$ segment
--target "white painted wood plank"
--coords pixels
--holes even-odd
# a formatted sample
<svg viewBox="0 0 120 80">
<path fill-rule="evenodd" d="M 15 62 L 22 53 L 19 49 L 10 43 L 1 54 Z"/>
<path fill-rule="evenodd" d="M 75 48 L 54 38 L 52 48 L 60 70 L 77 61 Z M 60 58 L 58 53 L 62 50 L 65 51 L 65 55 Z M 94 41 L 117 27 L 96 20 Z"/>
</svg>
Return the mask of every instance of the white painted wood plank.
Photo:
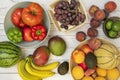
<svg viewBox="0 0 120 80">
<path fill-rule="evenodd" d="M 71 74 L 62 75 L 62 76 L 58 74 L 55 74 L 54 76 L 44 79 L 45 80 L 73 80 L 72 76 L 71 75 Z M 19 74 L 0 74 L 0 79 L 3 80 L 21 80 L 21 76 L 20 78 Z M 28 77 L 29 77 L 29 76 L 28 75 Z"/>
</svg>

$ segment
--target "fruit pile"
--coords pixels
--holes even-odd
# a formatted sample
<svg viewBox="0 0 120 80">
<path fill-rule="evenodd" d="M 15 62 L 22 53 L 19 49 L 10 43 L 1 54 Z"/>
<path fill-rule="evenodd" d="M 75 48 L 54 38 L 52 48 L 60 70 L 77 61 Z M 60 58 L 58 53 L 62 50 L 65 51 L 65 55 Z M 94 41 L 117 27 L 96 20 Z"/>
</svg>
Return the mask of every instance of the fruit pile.
<svg viewBox="0 0 120 80">
<path fill-rule="evenodd" d="M 14 25 L 13 27 L 8 29 L 7 34 L 8 39 L 14 43 L 19 43 L 23 41 L 25 41 L 30 42 L 34 40 L 38 40 L 42 41 L 46 36 L 47 32 L 46 26 L 45 28 L 43 21 L 44 11 L 42 7 L 37 3 L 31 2 L 33 3 L 31 3 L 27 6 L 23 8 L 18 8 L 14 10 L 11 16 L 11 20 Z"/>
<path fill-rule="evenodd" d="M 70 0 L 70 2 L 66 1 L 68 0 L 64 1 L 66 0 L 60 0 L 62 1 L 58 1 L 55 6 L 54 11 L 54 16 L 56 20 L 60 22 L 60 27 L 66 30 L 70 29 L 69 28 L 69 25 L 76 26 L 84 22 L 86 18 L 85 14 L 83 13 L 82 12 L 79 8 L 80 8 L 81 5 L 80 5 L 79 1 L 75 0 Z"/>
<path fill-rule="evenodd" d="M 18 72 L 19 74 L 23 80 L 41 80 L 45 78 L 50 77 L 56 74 L 54 73 L 56 72 L 51 71 L 56 68 L 57 66 L 58 68 L 58 72 L 61 75 L 63 75 L 67 73 L 69 69 L 69 64 L 68 62 L 64 62 L 61 64 L 59 65 L 59 64 L 59 62 L 56 62 L 48 63 L 50 55 L 50 53 L 51 53 L 56 56 L 60 56 L 63 55 L 64 51 L 65 53 L 66 48 L 66 44 L 64 40 L 61 37 L 55 36 L 51 38 L 50 38 L 48 42 L 48 47 L 46 46 L 41 46 L 36 49 L 33 54 L 34 55 L 31 55 L 20 61 L 18 65 Z M 58 67 L 58 66 L 58 65 L 60 66 Z M 31 77 L 28 77 L 29 76 Z"/>
<path fill-rule="evenodd" d="M 81 79 L 82 80 L 107 80 L 105 79 L 110 80 L 117 80 L 119 78 L 120 74 L 120 73 L 117 67 L 118 67 L 119 64 L 120 66 L 120 59 L 118 58 L 119 56 L 119 52 L 115 46 L 108 42 L 97 38 L 91 38 L 91 39 L 86 42 L 85 42 L 77 47 L 72 53 L 71 58 L 71 72 L 74 79 L 77 80 Z M 114 75 L 111 74 L 115 73 Z M 113 73 L 112 72 L 113 70 Z"/>
</svg>

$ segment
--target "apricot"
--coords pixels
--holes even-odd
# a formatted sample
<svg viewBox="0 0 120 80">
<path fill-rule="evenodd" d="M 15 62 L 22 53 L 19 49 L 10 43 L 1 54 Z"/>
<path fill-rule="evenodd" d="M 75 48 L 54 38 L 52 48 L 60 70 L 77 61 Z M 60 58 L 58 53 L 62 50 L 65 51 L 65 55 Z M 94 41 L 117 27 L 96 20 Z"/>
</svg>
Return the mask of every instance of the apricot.
<svg viewBox="0 0 120 80">
<path fill-rule="evenodd" d="M 90 26 L 94 28 L 96 28 L 100 26 L 101 25 L 101 21 L 97 20 L 93 18 L 92 18 L 90 22 Z"/>
<path fill-rule="evenodd" d="M 92 5 L 89 10 L 89 14 L 92 16 L 94 16 L 94 14 L 98 9 L 99 11 L 99 7 L 95 6 L 97 5 Z"/>
<path fill-rule="evenodd" d="M 104 6 L 107 11 L 111 12 L 115 10 L 117 6 L 115 2 L 111 1 L 108 2 L 104 5 L 106 6 Z"/>
<path fill-rule="evenodd" d="M 96 11 L 94 15 L 94 18 L 97 20 L 101 21 L 105 18 L 105 14 L 104 10 L 100 10 L 100 9 Z"/>
<path fill-rule="evenodd" d="M 96 37 L 98 34 L 98 30 L 94 28 L 89 28 L 87 32 L 88 36 L 92 37 Z"/>
<path fill-rule="evenodd" d="M 80 31 L 76 33 L 76 39 L 79 41 L 84 41 L 86 38 L 86 34 L 82 31 Z"/>
<path fill-rule="evenodd" d="M 72 54 L 72 58 L 75 63 L 79 64 L 84 62 L 85 56 L 84 52 L 80 50 L 74 50 Z"/>
</svg>

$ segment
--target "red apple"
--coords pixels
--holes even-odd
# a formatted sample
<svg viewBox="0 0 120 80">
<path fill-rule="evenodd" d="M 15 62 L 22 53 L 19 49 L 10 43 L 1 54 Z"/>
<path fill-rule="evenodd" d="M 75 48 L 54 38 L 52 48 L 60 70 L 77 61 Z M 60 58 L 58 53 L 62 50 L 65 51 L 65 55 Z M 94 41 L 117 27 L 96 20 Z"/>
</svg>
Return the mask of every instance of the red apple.
<svg viewBox="0 0 120 80">
<path fill-rule="evenodd" d="M 25 27 L 25 29 L 24 27 L 22 31 L 23 33 L 23 37 L 24 41 L 31 42 L 29 41 L 33 41 L 33 39 L 31 35 L 31 28 L 27 27 Z"/>
<path fill-rule="evenodd" d="M 33 56 L 33 61 L 36 65 L 41 66 L 45 65 L 48 61 L 50 54 L 50 52 L 47 46 L 43 46 L 39 47 L 34 51 Z"/>
<path fill-rule="evenodd" d="M 27 27 L 27 25 L 23 23 L 22 18 L 22 14 L 23 8 L 18 8 L 12 13 L 11 20 L 12 18 L 12 22 L 15 26 L 20 28 Z"/>
</svg>

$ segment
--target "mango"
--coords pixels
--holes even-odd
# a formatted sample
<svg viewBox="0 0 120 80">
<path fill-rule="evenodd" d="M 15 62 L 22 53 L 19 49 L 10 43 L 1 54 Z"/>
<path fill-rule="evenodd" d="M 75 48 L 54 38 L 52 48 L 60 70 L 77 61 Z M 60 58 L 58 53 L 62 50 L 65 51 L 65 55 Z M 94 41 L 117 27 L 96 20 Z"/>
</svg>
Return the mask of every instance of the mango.
<svg viewBox="0 0 120 80">
<path fill-rule="evenodd" d="M 63 55 L 66 49 L 66 43 L 62 38 L 57 36 L 53 36 L 53 37 L 49 39 L 48 43 L 48 47 L 51 53 L 56 56 L 60 56 Z"/>
</svg>

